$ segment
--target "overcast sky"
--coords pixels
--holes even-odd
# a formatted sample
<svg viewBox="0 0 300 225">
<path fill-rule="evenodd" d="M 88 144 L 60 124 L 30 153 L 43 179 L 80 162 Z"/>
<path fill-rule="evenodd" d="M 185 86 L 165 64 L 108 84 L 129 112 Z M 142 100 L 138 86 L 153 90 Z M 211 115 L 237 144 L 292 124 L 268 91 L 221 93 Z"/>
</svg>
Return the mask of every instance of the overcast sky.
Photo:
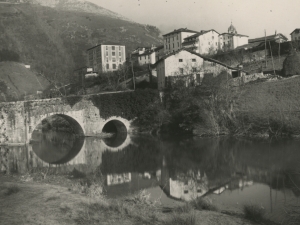
<svg viewBox="0 0 300 225">
<path fill-rule="evenodd" d="M 163 34 L 178 28 L 185 27 L 197 31 L 210 29 L 214 29 L 220 33 L 226 32 L 230 25 L 231 21 L 236 28 L 238 33 L 246 35 L 252 38 L 264 36 L 264 29 L 266 29 L 268 35 L 274 34 L 276 29 L 278 33 L 283 33 L 286 37 L 290 39 L 290 33 L 296 28 L 300 27 L 300 0 L 87 0 L 110 10 L 120 14 L 134 21 L 139 23 L 155 25 L 161 30 Z"/>
</svg>

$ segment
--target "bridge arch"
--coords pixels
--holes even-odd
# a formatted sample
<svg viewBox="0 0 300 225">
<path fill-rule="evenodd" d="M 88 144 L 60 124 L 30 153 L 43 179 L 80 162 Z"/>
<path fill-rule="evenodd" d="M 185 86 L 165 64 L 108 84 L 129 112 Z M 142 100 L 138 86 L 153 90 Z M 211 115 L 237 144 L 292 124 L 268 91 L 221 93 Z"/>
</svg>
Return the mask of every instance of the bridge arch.
<svg viewBox="0 0 300 225">
<path fill-rule="evenodd" d="M 42 123 L 42 121 L 52 116 L 59 116 L 66 120 L 74 130 L 75 132 L 81 136 L 84 136 L 86 132 L 85 133 L 85 128 L 82 123 L 82 121 L 80 121 L 73 116 L 74 115 L 64 114 L 66 113 L 52 112 L 54 113 L 49 113 L 41 116 L 37 121 L 36 119 L 30 128 L 27 136 L 27 142 L 29 142 L 31 140 L 33 131 L 38 127 L 38 125 Z"/>
<path fill-rule="evenodd" d="M 100 128 L 101 132 L 104 133 L 115 133 L 114 137 L 109 138 L 105 138 L 102 140 L 102 144 L 105 149 L 112 151 L 116 151 L 124 148 L 130 144 L 131 142 L 130 135 L 129 137 L 128 133 L 130 126 L 130 121 L 127 120 L 121 117 L 117 117 L 113 116 L 103 122 L 101 127 Z"/>
</svg>

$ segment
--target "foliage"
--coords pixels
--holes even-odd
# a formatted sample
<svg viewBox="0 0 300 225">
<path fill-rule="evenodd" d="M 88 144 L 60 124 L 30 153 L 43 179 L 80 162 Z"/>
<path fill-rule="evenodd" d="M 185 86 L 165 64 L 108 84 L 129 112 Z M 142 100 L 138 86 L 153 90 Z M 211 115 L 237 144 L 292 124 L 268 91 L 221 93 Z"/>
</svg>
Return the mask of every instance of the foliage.
<svg viewBox="0 0 300 225">
<path fill-rule="evenodd" d="M 179 214 L 173 214 L 170 220 L 165 222 L 164 225 L 196 225 L 196 214 L 194 213 L 190 213 L 185 215 L 183 214 L 177 215 Z"/>
<path fill-rule="evenodd" d="M 195 209 L 200 210 L 217 211 L 218 211 L 218 210 L 217 206 L 213 205 L 211 201 L 207 198 L 199 198 L 192 200 L 191 204 Z"/>
<path fill-rule="evenodd" d="M 283 63 L 283 72 L 284 76 L 300 75 L 300 57 L 299 53 L 294 50 L 291 51 L 291 52 L 286 58 Z"/>
<path fill-rule="evenodd" d="M 6 187 L 4 194 L 7 196 L 14 194 L 19 192 L 20 190 L 19 186 L 15 185 L 9 185 L 11 186 Z"/>
<path fill-rule="evenodd" d="M 3 61 L 12 61 L 19 62 L 20 60 L 20 56 L 18 55 L 19 54 L 11 50 L 3 49 L 1 50 L 0 51 L 0 62 Z"/>
<path fill-rule="evenodd" d="M 99 109 L 101 117 L 106 119 L 110 117 L 112 111 L 115 116 L 119 116 L 131 120 L 139 116 L 143 111 L 150 103 L 155 101 L 158 97 L 157 91 L 149 89 L 144 90 L 140 90 L 125 92 L 109 94 L 95 95 L 91 96 L 91 100 L 92 100 L 94 105 Z"/>
<path fill-rule="evenodd" d="M 64 97 L 64 101 L 68 102 L 66 103 L 68 104 L 72 107 L 77 103 L 81 101 L 82 100 L 82 96 L 66 96 L 68 97 Z"/>
<path fill-rule="evenodd" d="M 258 222 L 262 221 L 264 219 L 265 209 L 261 206 L 256 205 L 252 204 L 249 204 L 244 206 L 244 213 L 246 218 L 253 221 Z"/>
</svg>

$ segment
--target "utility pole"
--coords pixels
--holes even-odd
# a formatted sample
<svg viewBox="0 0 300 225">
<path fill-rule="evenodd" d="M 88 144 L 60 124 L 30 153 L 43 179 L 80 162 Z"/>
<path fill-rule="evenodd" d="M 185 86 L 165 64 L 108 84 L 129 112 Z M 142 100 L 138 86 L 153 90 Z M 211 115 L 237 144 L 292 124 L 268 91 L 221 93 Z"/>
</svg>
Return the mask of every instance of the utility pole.
<svg viewBox="0 0 300 225">
<path fill-rule="evenodd" d="M 269 42 L 270 51 L 271 55 L 272 63 L 273 67 L 274 75 L 276 75 L 274 65 L 272 53 L 271 45 L 270 44 L 270 40 Z"/>
<path fill-rule="evenodd" d="M 130 54 L 130 59 L 132 72 L 133 78 L 132 76 L 134 89 L 135 91 L 135 85 L 136 87 L 135 82 L 135 77 L 133 67 L 132 54 Z"/>
<path fill-rule="evenodd" d="M 265 31 L 265 67 L 267 67 L 267 53 L 266 50 L 267 52 L 266 45 L 266 29 Z"/>
</svg>

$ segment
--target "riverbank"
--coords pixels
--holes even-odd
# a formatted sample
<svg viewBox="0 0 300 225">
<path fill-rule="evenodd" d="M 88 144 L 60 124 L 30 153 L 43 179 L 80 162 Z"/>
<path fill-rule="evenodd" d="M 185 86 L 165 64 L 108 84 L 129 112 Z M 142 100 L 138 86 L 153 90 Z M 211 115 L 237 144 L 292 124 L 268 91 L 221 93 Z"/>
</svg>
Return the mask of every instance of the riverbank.
<svg viewBox="0 0 300 225">
<path fill-rule="evenodd" d="M 104 196 L 97 196 L 95 192 L 93 197 L 83 194 L 77 193 L 69 187 L 67 183 L 54 184 L 56 180 L 49 183 L 35 181 L 32 179 L 27 179 L 17 176 L 13 177 L 0 175 L 0 205 L 1 211 L 0 218 L 1 224 L 9 225 L 14 224 L 73 224 L 77 225 L 82 224 L 171 224 L 199 224 L 204 225 L 215 224 L 213 225 L 222 224 L 235 225 L 242 224 L 249 225 L 254 223 L 235 215 L 231 215 L 213 211 L 197 210 L 183 207 L 175 212 L 164 213 L 157 203 L 148 201 L 147 194 L 144 193 L 116 200 L 108 199 Z"/>
</svg>

